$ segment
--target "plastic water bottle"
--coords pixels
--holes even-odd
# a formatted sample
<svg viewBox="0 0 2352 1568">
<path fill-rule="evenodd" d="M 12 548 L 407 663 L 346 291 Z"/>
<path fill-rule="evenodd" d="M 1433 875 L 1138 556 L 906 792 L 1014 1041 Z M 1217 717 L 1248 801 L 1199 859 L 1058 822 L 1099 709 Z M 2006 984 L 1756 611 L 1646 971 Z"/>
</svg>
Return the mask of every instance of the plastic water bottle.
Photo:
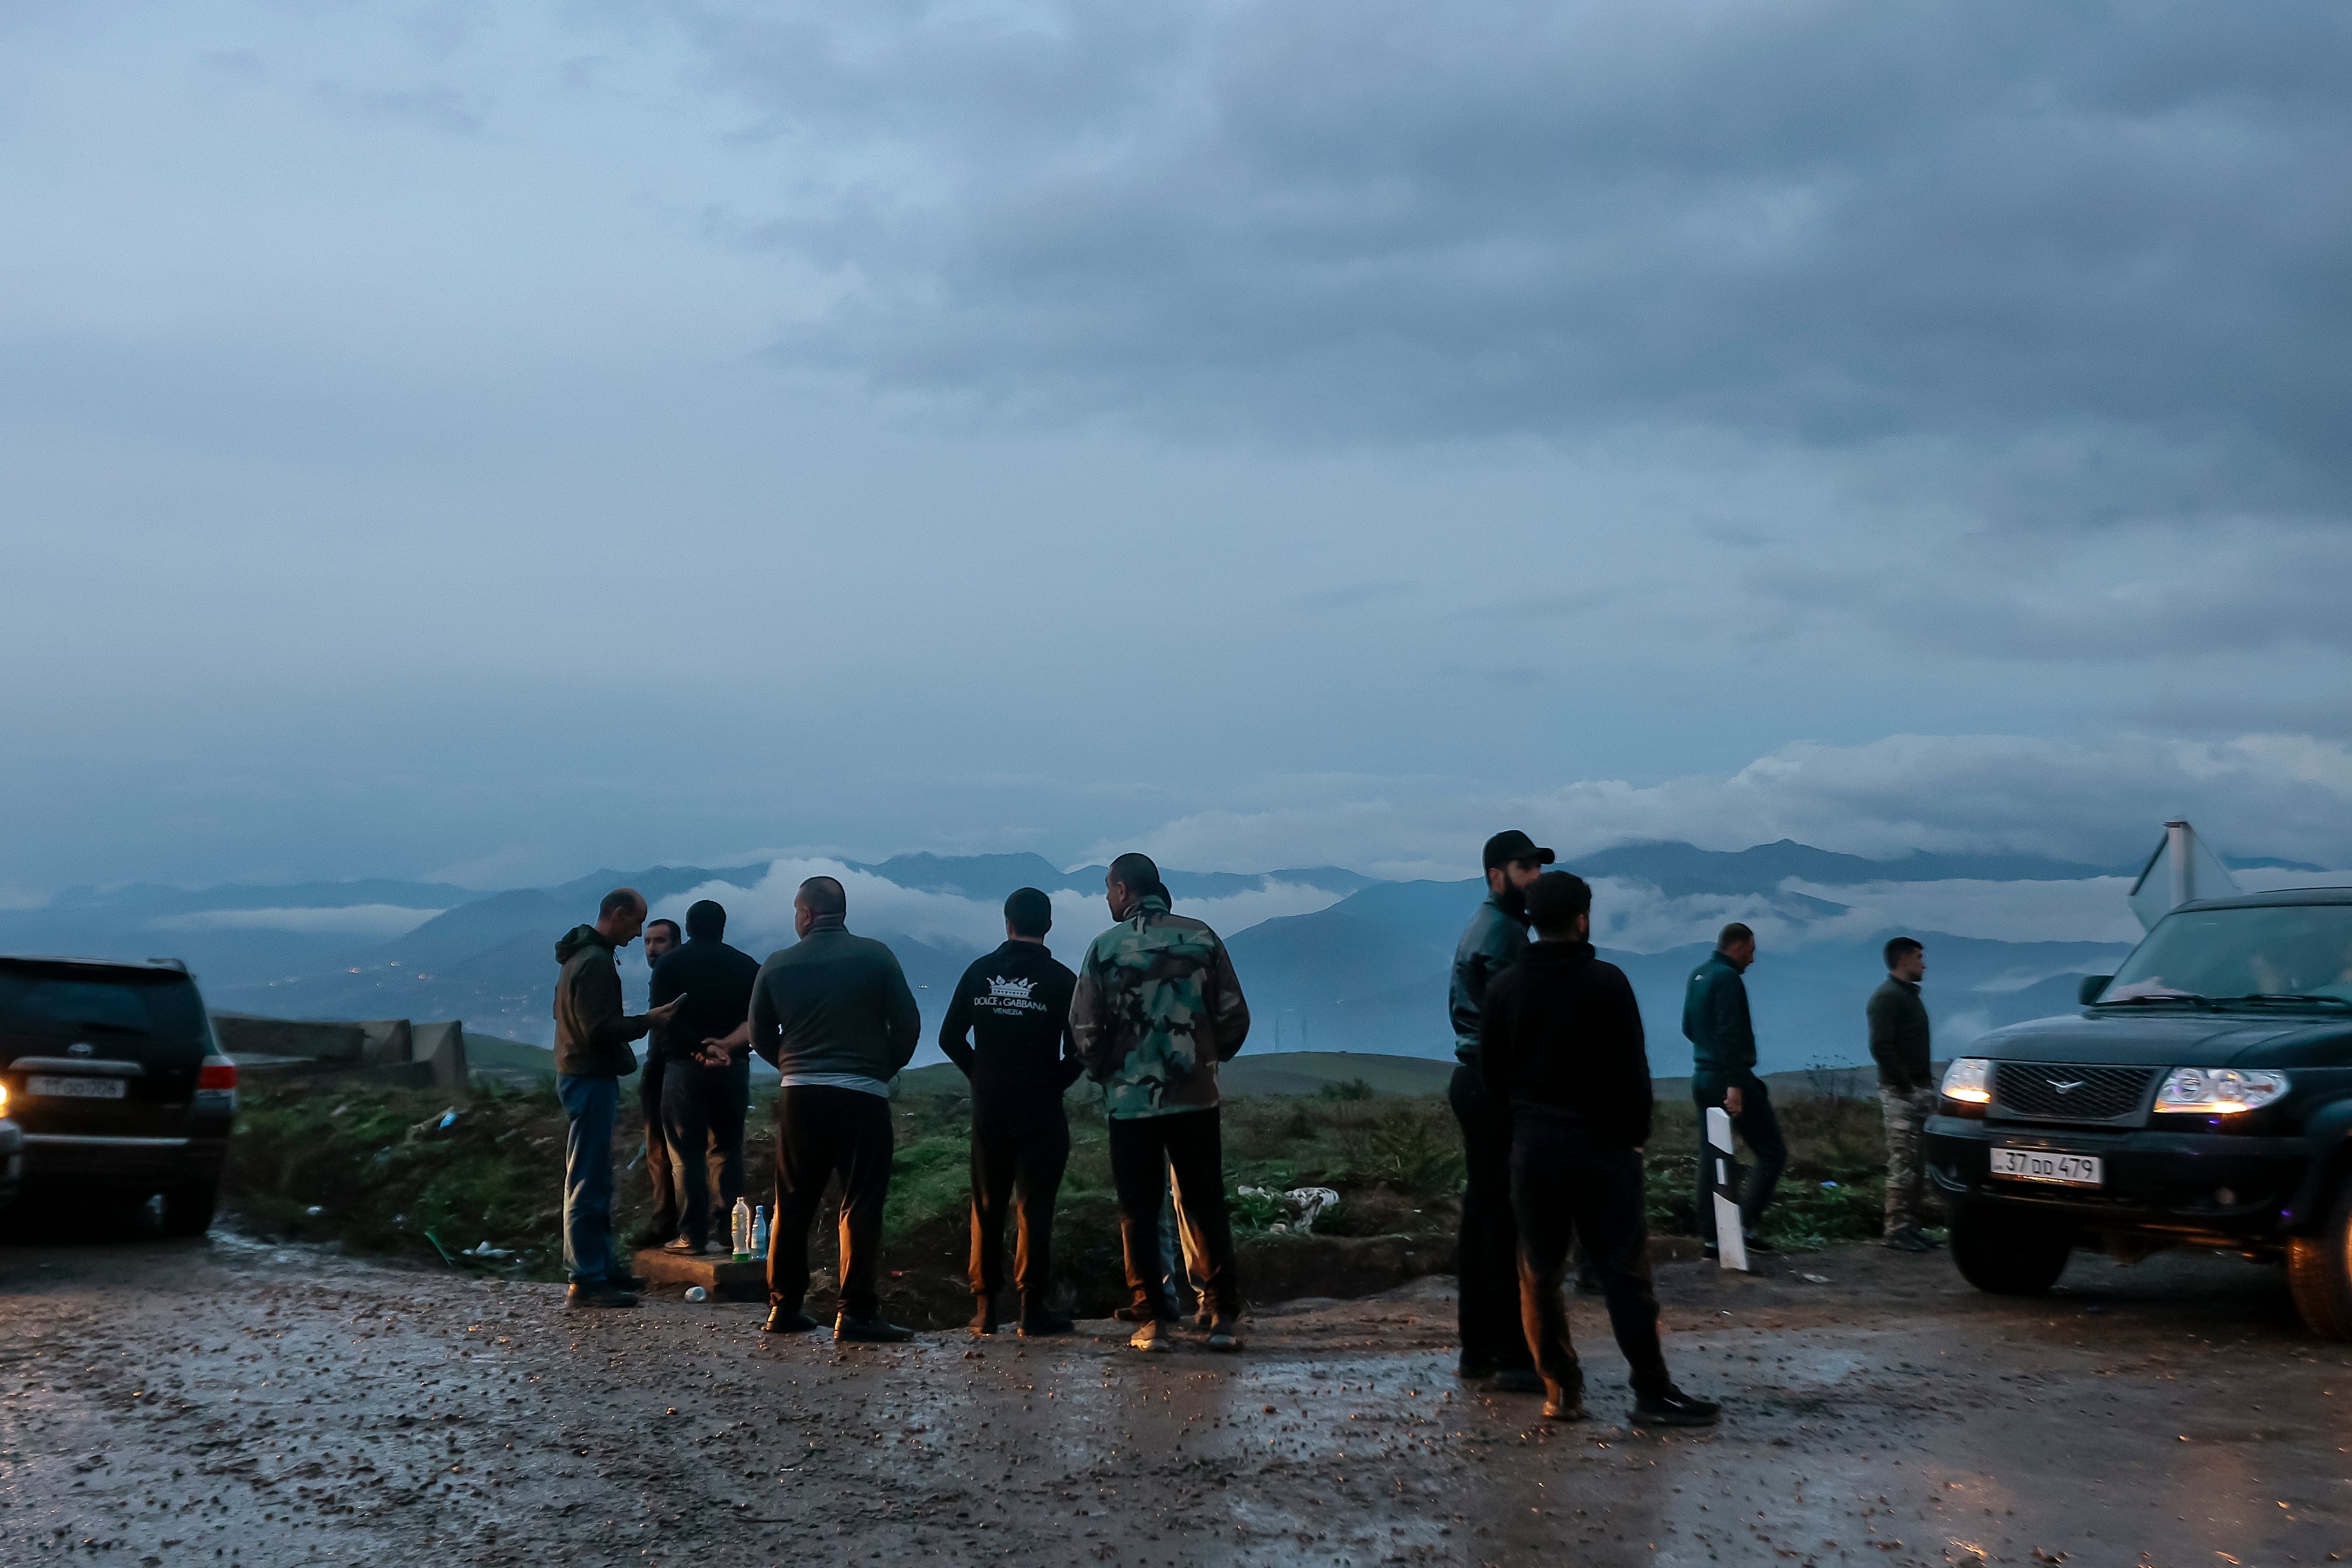
<svg viewBox="0 0 2352 1568">
<path fill-rule="evenodd" d="M 731 1218 L 732 1261 L 740 1262 L 750 1261 L 753 1219 L 751 1207 L 745 1199 L 739 1197 L 733 1207 Z"/>
<path fill-rule="evenodd" d="M 754 1210 L 755 1217 L 751 1231 L 752 1252 L 755 1259 L 765 1260 L 769 1250 L 769 1223 L 764 1205 L 759 1205 Z"/>
</svg>

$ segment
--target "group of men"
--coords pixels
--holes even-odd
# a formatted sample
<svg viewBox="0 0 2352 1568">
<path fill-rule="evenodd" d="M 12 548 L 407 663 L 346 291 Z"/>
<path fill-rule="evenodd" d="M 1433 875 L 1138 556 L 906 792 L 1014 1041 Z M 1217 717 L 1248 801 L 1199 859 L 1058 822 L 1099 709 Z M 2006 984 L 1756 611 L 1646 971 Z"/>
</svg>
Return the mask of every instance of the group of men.
<svg viewBox="0 0 2352 1568">
<path fill-rule="evenodd" d="M 741 1141 L 752 1052 L 780 1072 L 767 1331 L 811 1331 L 807 1237 L 829 1181 L 840 1184 L 838 1339 L 893 1342 L 910 1335 L 881 1314 L 878 1239 L 894 1147 L 887 1084 L 914 1054 L 920 1016 L 898 959 L 883 943 L 849 933 L 843 885 L 816 876 L 794 898 L 795 942 L 759 963 L 724 943 L 725 910 L 706 900 L 688 910 L 683 941 L 625 888 L 558 943 L 558 1086 L 569 1116 L 564 1250 L 574 1306 L 634 1306 L 638 1287 L 612 1246 L 611 1144 L 619 1079 L 637 1068 L 630 1042 L 654 1033 L 645 1092 L 648 1155 L 662 1150 L 653 1237 L 668 1249 L 698 1254 L 742 1187 Z M 1104 895 L 1113 921 L 1071 971 L 1050 953 L 1051 897 L 1025 887 L 1004 902 L 1005 942 L 968 967 L 948 1004 L 938 1043 L 971 1082 L 971 1329 L 1052 1335 L 1073 1326 L 1050 1302 L 1053 1208 L 1071 1149 L 1065 1093 L 1082 1073 L 1102 1086 L 1135 1349 L 1172 1349 L 1177 1318 L 1166 1214 L 1173 1206 L 1210 1348 L 1239 1349 L 1241 1297 L 1224 1192 L 1217 1071 L 1246 1041 L 1250 1013 L 1223 942 L 1204 922 L 1178 915 L 1153 861 L 1130 853 L 1107 868 Z M 1612 1332 L 1631 1368 L 1637 1419 L 1652 1425 L 1706 1425 L 1720 1407 L 1680 1392 L 1666 1370 L 1647 1255 L 1643 1163 L 1654 1109 L 1643 1028 L 1631 984 L 1591 942 L 1591 888 L 1516 829 L 1489 838 L 1483 855 L 1487 893 L 1457 943 L 1448 1001 L 1458 1065 L 1448 1092 L 1466 1152 L 1459 1256 L 1460 1374 L 1506 1392 L 1543 1393 L 1550 1419 L 1580 1418 L 1584 1386 L 1563 1300 L 1568 1268 L 1580 1250 L 1583 1283 L 1605 1295 Z M 1756 956 L 1753 931 L 1735 922 L 1688 979 L 1684 1011 L 1699 1112 L 1720 1106 L 1755 1158 L 1738 1206 L 1748 1248 L 1769 1250 L 1757 1228 L 1785 1164 L 1785 1148 L 1758 1060 L 1743 974 Z M 1917 1226 L 1919 1126 L 1932 1104 L 1921 944 L 1900 937 L 1886 945 L 1888 977 L 1867 1007 L 1891 1148 L 1886 1239 L 1909 1251 L 1932 1246 Z M 626 1016 L 614 954 L 645 930 L 654 969 L 649 1011 Z M 1008 1220 L 1016 1237 L 1010 1296 L 1003 1258 Z M 1696 1215 L 1713 1214 L 1703 1153 Z"/>
<path fill-rule="evenodd" d="M 621 1079 L 638 1069 L 632 1042 L 654 1035 L 646 1068 L 647 1152 L 664 1151 L 652 1235 L 667 1250 L 699 1255 L 741 1190 L 741 1137 L 751 1053 L 778 1069 L 773 1218 L 767 1258 L 771 1332 L 803 1332 L 821 1326 L 807 1311 L 808 1237 L 829 1182 L 840 1185 L 838 1340 L 891 1342 L 911 1334 L 885 1318 L 879 1302 L 880 1230 L 895 1147 L 887 1084 L 913 1056 L 921 1020 L 901 966 L 886 944 L 848 932 L 846 894 L 838 879 L 815 876 L 794 897 L 795 942 L 759 963 L 724 943 L 725 910 L 706 900 L 688 910 L 683 942 L 646 924 L 647 902 L 633 889 L 608 893 L 594 924 L 577 926 L 556 945 L 558 1089 L 569 1118 L 563 1215 L 569 1304 L 583 1308 L 634 1306 L 641 1285 L 613 1244 L 611 1145 Z M 1075 973 L 1044 945 L 1054 921 L 1050 896 L 1024 887 L 1005 900 L 1005 944 L 970 965 L 952 996 L 939 1039 L 973 1084 L 971 1263 L 975 1331 L 992 1334 L 1011 1320 L 1023 1335 L 1066 1333 L 1072 1323 L 1049 1302 L 1053 1206 L 1070 1150 L 1064 1094 L 1081 1072 L 1103 1086 L 1135 1349 L 1172 1350 L 1176 1315 L 1161 1230 L 1172 1183 L 1209 1348 L 1241 1348 L 1240 1290 L 1224 1194 L 1217 1068 L 1243 1047 L 1249 1009 L 1222 941 L 1204 922 L 1171 912 L 1171 896 L 1150 858 L 1131 853 L 1108 867 L 1104 893 L 1114 924 L 1091 943 Z M 648 1011 L 626 1014 L 614 954 L 645 932 L 655 963 Z M 1017 1233 L 1013 1298 L 1004 1290 L 1003 1251 L 1008 1216 Z"/>
</svg>

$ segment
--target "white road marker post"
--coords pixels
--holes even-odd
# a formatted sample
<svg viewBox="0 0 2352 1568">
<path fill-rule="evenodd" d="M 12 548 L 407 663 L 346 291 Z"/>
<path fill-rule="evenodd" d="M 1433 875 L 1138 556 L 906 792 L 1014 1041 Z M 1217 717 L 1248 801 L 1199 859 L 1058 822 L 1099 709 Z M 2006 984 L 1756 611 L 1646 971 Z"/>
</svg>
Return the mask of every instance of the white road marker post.
<svg viewBox="0 0 2352 1568">
<path fill-rule="evenodd" d="M 1749 1270 L 1739 1209 L 1731 1187 L 1733 1166 L 1732 1122 L 1727 1110 L 1718 1106 L 1706 1109 L 1705 1157 L 1708 1160 L 1708 1183 L 1720 1268 Z"/>
</svg>

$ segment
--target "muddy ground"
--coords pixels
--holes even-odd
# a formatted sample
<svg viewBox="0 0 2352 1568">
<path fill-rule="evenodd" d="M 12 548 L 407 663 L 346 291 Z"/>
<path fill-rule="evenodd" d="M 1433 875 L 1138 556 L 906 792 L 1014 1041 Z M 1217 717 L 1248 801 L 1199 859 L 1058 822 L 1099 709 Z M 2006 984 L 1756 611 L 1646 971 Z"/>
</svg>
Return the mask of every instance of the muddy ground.
<svg viewBox="0 0 2352 1568">
<path fill-rule="evenodd" d="M 1066 1342 L 973 1341 L 953 1332 L 881 1351 L 758 1334 L 759 1308 L 658 1300 L 636 1312 L 566 1313 L 559 1289 L 387 1268 L 215 1237 L 210 1242 L 0 1246 L 0 1563 L 2309 1563 L 2352 1557 L 2352 1354 L 2302 1334 L 2275 1271 L 2215 1256 L 2167 1255 L 2126 1270 L 2085 1257 L 2047 1301 L 1995 1301 L 1967 1289 L 1945 1260 L 1858 1248 L 1780 1259 L 1754 1279 L 1675 1263 L 1660 1269 L 1675 1366 L 1685 1385 L 1729 1405 L 1712 1434 L 1635 1432 L 1598 1303 L 1577 1302 L 1595 1419 L 1547 1428 L 1533 1400 L 1464 1388 L 1452 1376 L 1450 1289 L 1429 1279 L 1366 1300 L 1296 1302 L 1261 1314 L 1244 1354 L 1136 1358 L 1103 1322 Z"/>
</svg>

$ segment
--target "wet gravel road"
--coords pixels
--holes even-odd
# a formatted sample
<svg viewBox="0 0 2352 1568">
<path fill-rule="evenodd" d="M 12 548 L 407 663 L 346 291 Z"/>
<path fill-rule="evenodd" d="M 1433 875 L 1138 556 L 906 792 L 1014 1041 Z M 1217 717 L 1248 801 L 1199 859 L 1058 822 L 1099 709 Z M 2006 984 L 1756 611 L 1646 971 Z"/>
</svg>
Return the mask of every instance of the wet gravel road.
<svg viewBox="0 0 2352 1568">
<path fill-rule="evenodd" d="M 1038 1343 L 937 1334 L 886 1350 L 760 1336 L 756 1308 L 658 1300 L 638 1312 L 566 1313 L 558 1289 L 384 1268 L 215 1237 L 211 1243 L 0 1247 L 0 1563 L 2309 1563 L 2352 1557 L 2352 1353 L 2303 1337 L 2274 1271 L 2216 1257 L 2163 1257 L 2129 1269 L 2080 1258 L 2056 1298 L 1994 1302 L 1962 1287 L 1946 1260 L 1859 1248 L 1774 1261 L 1771 1276 L 1725 1279 L 1696 1264 L 1661 1269 L 1677 1376 L 1730 1408 L 1712 1434 L 1644 1434 L 1627 1427 L 1622 1370 L 1597 1302 L 1577 1303 L 1596 1418 L 1547 1428 L 1533 1400 L 1465 1388 L 1451 1377 L 1450 1295 L 1433 1279 L 1370 1301 L 1297 1303 L 1263 1314 L 1245 1354 L 1135 1357 L 1108 1331 Z"/>
</svg>

